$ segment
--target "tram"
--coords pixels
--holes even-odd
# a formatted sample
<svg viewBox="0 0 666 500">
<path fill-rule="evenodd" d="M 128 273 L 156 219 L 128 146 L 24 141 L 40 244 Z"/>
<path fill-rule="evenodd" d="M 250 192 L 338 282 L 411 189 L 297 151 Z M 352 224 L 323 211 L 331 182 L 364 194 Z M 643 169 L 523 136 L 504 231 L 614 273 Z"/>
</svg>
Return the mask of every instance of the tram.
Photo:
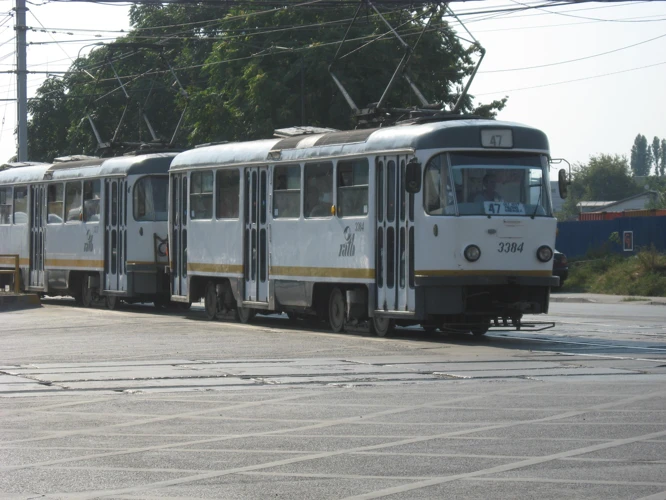
<svg viewBox="0 0 666 500">
<path fill-rule="evenodd" d="M 64 295 L 73 296 L 78 304 L 87 307 L 102 300 L 112 310 L 121 302 L 154 302 L 159 306 L 169 304 L 169 289 L 167 248 L 168 188 L 168 167 L 176 153 L 155 153 L 114 158 L 70 157 L 54 163 L 19 166 L 0 171 L 0 254 L 19 254 L 22 290 L 53 296 Z M 14 261 L 0 258 L 0 267 L 9 267 Z"/>
<path fill-rule="evenodd" d="M 550 196 L 549 147 L 545 133 L 520 124 L 472 118 L 449 119 L 422 117 L 385 128 L 296 134 L 264 140 L 213 145 L 182 152 L 174 158 L 169 169 L 169 239 L 172 300 L 187 303 L 203 299 L 208 319 L 232 311 L 245 323 L 258 313 L 286 312 L 290 317 L 311 316 L 327 322 L 337 333 L 350 324 L 367 321 L 374 332 L 384 337 L 396 325 L 422 324 L 426 329 L 442 328 L 482 335 L 495 326 L 520 328 L 522 315 L 548 313 L 550 287 L 559 284 L 551 272 L 556 229 Z"/>
</svg>

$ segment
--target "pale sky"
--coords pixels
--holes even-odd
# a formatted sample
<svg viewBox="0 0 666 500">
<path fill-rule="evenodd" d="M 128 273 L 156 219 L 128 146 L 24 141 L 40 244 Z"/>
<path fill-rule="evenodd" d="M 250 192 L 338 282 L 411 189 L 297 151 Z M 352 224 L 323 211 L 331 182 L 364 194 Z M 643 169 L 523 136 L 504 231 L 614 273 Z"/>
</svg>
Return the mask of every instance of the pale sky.
<svg viewBox="0 0 666 500">
<path fill-rule="evenodd" d="M 470 91 L 482 103 L 508 95 L 508 105 L 497 118 L 528 124 L 541 129 L 549 136 L 552 156 L 565 158 L 571 162 L 586 162 L 590 155 L 602 153 L 628 155 L 636 135 L 641 132 L 651 142 L 654 136 L 666 139 L 666 2 L 592 3 L 537 9 L 487 19 L 488 15 L 461 16 L 471 33 L 488 51 Z M 28 4 L 27 25 L 39 29 L 48 27 L 47 33 L 28 31 L 28 69 L 34 71 L 65 71 L 79 53 L 84 54 L 91 49 L 90 45 L 115 34 L 103 30 L 128 30 L 128 6 L 75 3 L 41 3 Z M 14 6 L 14 0 L 0 0 L 0 71 L 15 70 L 14 18 L 9 16 Z M 16 154 L 16 107 L 14 102 L 0 101 L 0 163 Z M 456 13 L 514 7 L 533 2 L 510 0 L 451 3 Z M 15 74 L 0 73 L 0 99 L 14 98 L 16 90 Z M 44 78 L 43 73 L 28 76 L 28 95 L 32 96 Z M 520 70 L 524 68 L 543 65 L 550 67 Z M 581 58 L 587 58 L 581 61 L 554 64 Z"/>
</svg>

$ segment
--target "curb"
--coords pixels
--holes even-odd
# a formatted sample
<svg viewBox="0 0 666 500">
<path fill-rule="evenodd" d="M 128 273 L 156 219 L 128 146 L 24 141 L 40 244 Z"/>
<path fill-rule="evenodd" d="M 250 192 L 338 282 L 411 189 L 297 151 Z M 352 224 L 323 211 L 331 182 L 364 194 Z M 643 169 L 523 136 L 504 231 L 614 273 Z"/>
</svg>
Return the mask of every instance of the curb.
<svg viewBox="0 0 666 500">
<path fill-rule="evenodd" d="M 586 298 L 566 297 L 560 297 L 554 298 L 551 294 L 550 298 L 550 302 L 571 303 L 598 303 L 597 301 L 590 299 Z"/>
<path fill-rule="evenodd" d="M 625 304 L 666 306 L 666 301 L 651 300 L 647 298 L 643 300 L 600 300 L 583 297 L 553 297 L 551 294 L 550 298 L 550 302 L 565 303 L 579 303 L 602 304 Z"/>
<path fill-rule="evenodd" d="M 10 295 L 0 294 L 0 312 L 12 310 L 41 307 L 41 301 L 39 295 L 35 294 Z"/>
</svg>

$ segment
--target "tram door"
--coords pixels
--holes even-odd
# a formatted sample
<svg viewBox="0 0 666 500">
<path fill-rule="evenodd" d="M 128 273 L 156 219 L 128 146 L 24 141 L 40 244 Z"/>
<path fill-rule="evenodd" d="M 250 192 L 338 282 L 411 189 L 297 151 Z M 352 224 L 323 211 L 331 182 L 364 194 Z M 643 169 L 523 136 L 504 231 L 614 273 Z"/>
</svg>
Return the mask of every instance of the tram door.
<svg viewBox="0 0 666 500">
<path fill-rule="evenodd" d="M 268 249 L 267 206 L 268 172 L 267 167 L 245 169 L 244 188 L 244 277 L 245 281 L 244 300 L 251 301 L 268 302 Z"/>
<path fill-rule="evenodd" d="M 126 257 L 127 249 L 127 215 L 126 211 L 127 203 L 127 181 L 123 179 L 105 179 L 105 278 L 104 289 L 111 291 L 127 291 Z"/>
<path fill-rule="evenodd" d="M 29 287 L 44 287 L 44 255 L 45 243 L 44 239 L 45 235 L 45 186 L 41 185 L 30 186 L 30 201 L 31 205 L 30 218 L 30 250 Z"/>
<path fill-rule="evenodd" d="M 171 175 L 171 212 L 170 216 L 171 220 L 171 239 L 169 253 L 171 273 L 171 283 L 172 295 L 177 296 L 188 296 L 187 278 L 187 222 L 188 184 L 187 173 Z"/>
<path fill-rule="evenodd" d="M 404 184 L 406 164 L 408 160 L 406 156 L 384 156 L 376 159 L 376 218 L 377 222 L 376 255 L 376 271 L 377 309 L 388 311 L 413 312 L 415 303 L 414 278 L 414 228 L 414 195 L 406 192 Z"/>
</svg>

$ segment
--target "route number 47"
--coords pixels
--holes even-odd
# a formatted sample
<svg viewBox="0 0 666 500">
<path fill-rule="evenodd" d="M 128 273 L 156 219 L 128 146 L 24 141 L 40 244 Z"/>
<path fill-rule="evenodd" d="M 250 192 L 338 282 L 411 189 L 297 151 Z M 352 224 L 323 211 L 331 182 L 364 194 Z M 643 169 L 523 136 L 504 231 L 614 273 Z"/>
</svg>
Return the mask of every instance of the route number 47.
<svg viewBox="0 0 666 500">
<path fill-rule="evenodd" d="M 487 129 L 481 131 L 481 141 L 483 147 L 500 148 L 513 148 L 513 138 L 511 129 Z"/>
</svg>

